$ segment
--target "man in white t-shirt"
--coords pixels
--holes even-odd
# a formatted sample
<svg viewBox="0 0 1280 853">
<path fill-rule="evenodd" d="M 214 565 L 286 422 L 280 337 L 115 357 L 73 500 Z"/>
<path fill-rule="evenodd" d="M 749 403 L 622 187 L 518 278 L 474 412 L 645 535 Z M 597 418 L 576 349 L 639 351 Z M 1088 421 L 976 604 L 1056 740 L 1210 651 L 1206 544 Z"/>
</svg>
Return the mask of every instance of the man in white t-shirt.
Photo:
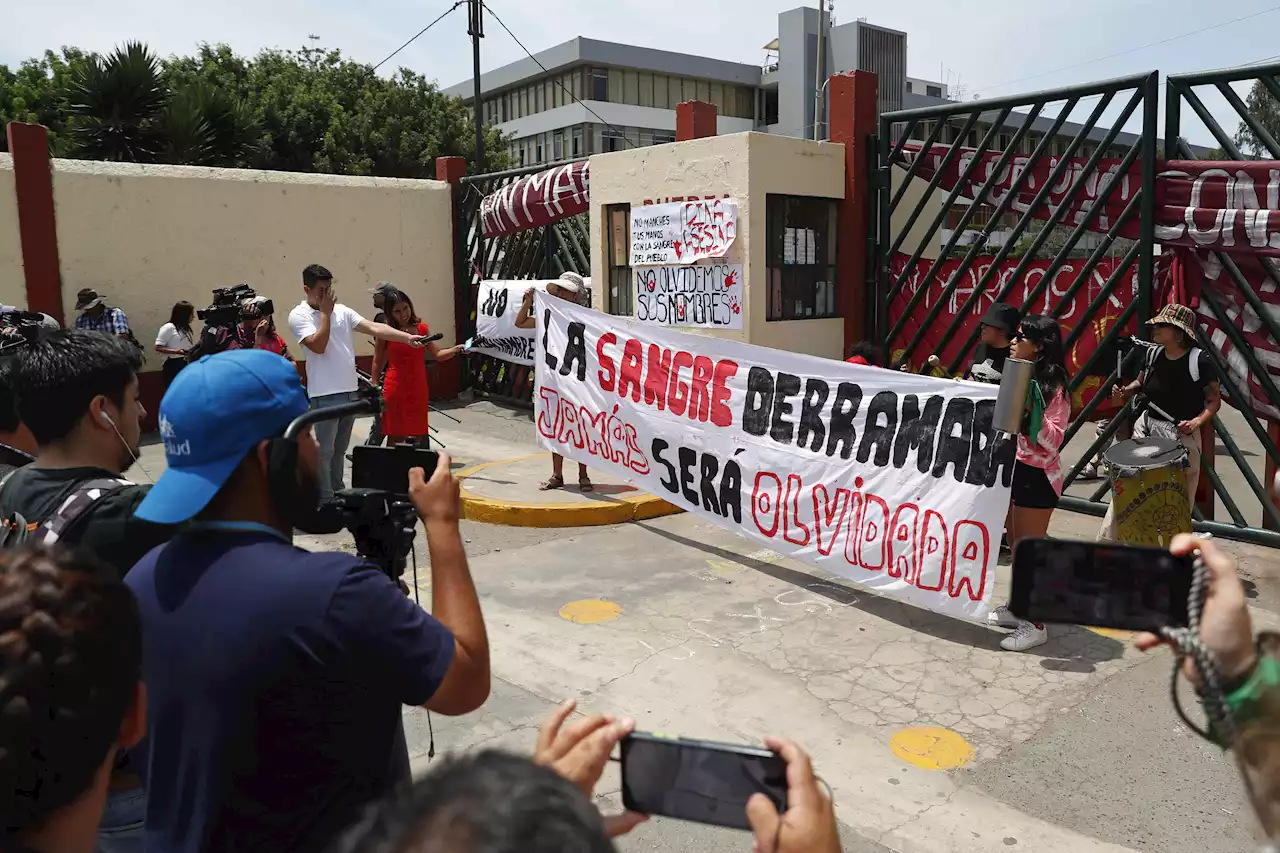
<svg viewBox="0 0 1280 853">
<path fill-rule="evenodd" d="M 304 300 L 289 313 L 289 326 L 306 351 L 307 388 L 312 410 L 354 401 L 358 385 L 353 334 L 358 332 L 375 338 L 424 347 L 425 337 L 412 336 L 381 323 L 370 322 L 348 307 L 337 303 L 332 274 L 325 267 L 313 264 L 303 271 Z M 322 501 L 343 487 L 343 466 L 354 420 L 354 415 L 315 424 L 314 432 L 320 446 L 320 486 Z"/>
</svg>

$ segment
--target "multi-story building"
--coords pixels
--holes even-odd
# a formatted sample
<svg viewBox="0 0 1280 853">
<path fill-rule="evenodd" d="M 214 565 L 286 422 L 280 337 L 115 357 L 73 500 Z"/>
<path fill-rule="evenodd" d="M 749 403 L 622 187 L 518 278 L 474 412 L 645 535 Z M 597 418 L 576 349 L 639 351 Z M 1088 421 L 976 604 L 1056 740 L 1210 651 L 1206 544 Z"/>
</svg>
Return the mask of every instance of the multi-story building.
<svg viewBox="0 0 1280 853">
<path fill-rule="evenodd" d="M 708 101 L 718 107 L 718 132 L 724 134 L 753 130 L 814 139 L 816 95 L 829 75 L 851 69 L 871 70 L 881 75 L 881 109 L 900 109 L 906 86 L 906 34 L 859 21 L 832 27 L 829 15 L 814 8 L 798 8 L 778 15 L 778 38 L 765 47 L 772 57 L 762 65 L 732 62 L 579 37 L 487 73 L 481 77 L 481 107 L 485 121 L 509 136 L 512 159 L 520 165 L 551 163 L 596 153 L 674 141 L 677 103 L 690 100 Z M 469 80 L 444 90 L 472 105 L 474 84 Z M 941 84 L 912 80 L 916 84 L 945 92 Z M 825 135 L 824 125 L 818 122 L 818 139 Z M 824 73 L 817 72 L 820 54 Z"/>
</svg>

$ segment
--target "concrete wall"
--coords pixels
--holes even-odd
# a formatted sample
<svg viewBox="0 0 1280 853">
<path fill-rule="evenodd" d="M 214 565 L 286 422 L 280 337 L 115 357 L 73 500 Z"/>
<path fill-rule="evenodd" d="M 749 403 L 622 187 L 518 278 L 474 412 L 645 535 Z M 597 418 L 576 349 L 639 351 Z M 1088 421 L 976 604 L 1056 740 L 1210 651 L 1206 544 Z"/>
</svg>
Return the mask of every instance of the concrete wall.
<svg viewBox="0 0 1280 853">
<path fill-rule="evenodd" d="M 176 301 L 188 300 L 201 309 L 210 303 L 212 288 L 246 282 L 275 302 L 277 326 L 297 357 L 304 355 L 288 330 L 287 312 L 302 300 L 301 271 L 309 263 L 322 263 L 334 273 L 340 300 L 370 319 L 374 315 L 367 290 L 380 279 L 394 282 L 412 297 L 420 316 L 450 344 L 454 340 L 452 216 L 449 185 L 441 182 L 61 160 L 54 160 L 54 187 L 64 304 L 71 323 L 77 290 L 92 286 L 127 313 L 136 336 L 149 354 L 148 369 L 158 369 L 161 359 L 152 352 L 155 336 Z M 0 275 L 6 267 L 5 199 L 12 197 L 0 165 Z M 372 353 L 371 341 L 360 336 L 362 353 Z"/>
<path fill-rule="evenodd" d="M 739 235 L 724 261 L 744 264 L 743 330 L 681 329 L 689 332 L 837 359 L 843 350 L 843 319 L 767 321 L 766 229 L 766 196 L 770 193 L 844 198 L 843 146 L 754 133 L 743 133 L 600 155 L 591 158 L 591 195 L 593 304 L 607 311 L 606 207 L 627 202 L 633 206 L 676 197 L 732 196 L 738 203 Z"/>
<path fill-rule="evenodd" d="M 12 155 L 0 153 L 0 304 L 14 305 L 25 308 L 27 301 L 18 223 Z"/>
</svg>

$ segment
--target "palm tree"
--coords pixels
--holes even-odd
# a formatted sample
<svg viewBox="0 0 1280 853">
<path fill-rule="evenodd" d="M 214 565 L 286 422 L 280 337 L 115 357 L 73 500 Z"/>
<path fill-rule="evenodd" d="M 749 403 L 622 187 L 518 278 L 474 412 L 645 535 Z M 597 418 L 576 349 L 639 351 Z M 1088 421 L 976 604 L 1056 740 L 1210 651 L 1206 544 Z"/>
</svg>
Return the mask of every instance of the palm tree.
<svg viewBox="0 0 1280 853">
<path fill-rule="evenodd" d="M 153 162 L 165 147 L 161 119 L 168 96 L 155 55 L 143 43 L 131 42 L 104 58 L 94 55 L 74 71 L 67 92 L 67 111 L 71 118 L 71 137 L 80 157 L 115 161 Z"/>
</svg>

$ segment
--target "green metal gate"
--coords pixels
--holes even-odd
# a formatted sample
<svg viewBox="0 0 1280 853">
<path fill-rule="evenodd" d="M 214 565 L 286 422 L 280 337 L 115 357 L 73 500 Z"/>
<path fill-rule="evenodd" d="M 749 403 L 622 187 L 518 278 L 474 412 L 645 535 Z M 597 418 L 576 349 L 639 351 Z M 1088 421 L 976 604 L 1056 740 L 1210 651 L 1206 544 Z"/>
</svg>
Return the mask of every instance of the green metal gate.
<svg viewBox="0 0 1280 853">
<path fill-rule="evenodd" d="M 480 280 L 551 279 L 569 271 L 590 275 L 589 219 L 586 213 L 556 223 L 490 239 L 482 237 L 481 204 L 484 198 L 521 178 L 547 170 L 547 165 L 532 167 L 462 178 L 455 233 L 461 244 L 456 255 L 463 260 L 457 269 L 456 300 L 468 313 L 463 327 L 464 339 L 475 335 L 477 294 Z M 468 356 L 462 385 L 500 399 L 531 406 L 533 369 L 486 355 Z"/>
</svg>

